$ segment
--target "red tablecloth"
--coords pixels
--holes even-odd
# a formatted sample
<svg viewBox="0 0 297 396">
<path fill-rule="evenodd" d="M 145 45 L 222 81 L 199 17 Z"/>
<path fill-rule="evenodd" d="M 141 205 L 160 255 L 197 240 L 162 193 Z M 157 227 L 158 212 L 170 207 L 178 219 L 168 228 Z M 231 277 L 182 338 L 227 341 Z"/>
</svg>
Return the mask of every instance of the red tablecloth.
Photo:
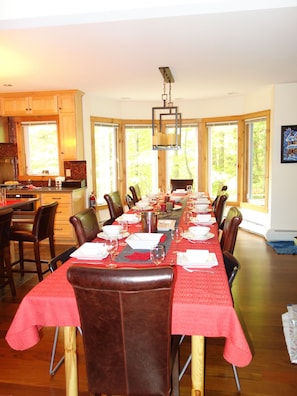
<svg viewBox="0 0 297 396">
<path fill-rule="evenodd" d="M 190 273 L 181 267 L 177 265 L 176 280 L 174 291 L 172 324 L 172 334 L 199 335 L 210 337 L 226 337 L 224 356 L 227 361 L 240 367 L 248 365 L 252 359 L 252 355 L 236 313 L 234 309 L 217 235 L 217 225 L 211 226 L 211 232 L 215 233 L 215 237 L 207 241 L 192 244 L 184 238 L 179 245 L 179 250 L 183 251 L 190 248 L 203 248 L 216 253 L 219 265 L 211 269 L 212 272 L 196 272 Z M 42 326 L 79 326 L 80 322 L 74 293 L 66 278 L 66 272 L 69 266 L 78 263 L 77 259 L 72 258 L 51 275 L 47 277 L 26 295 L 20 305 L 6 336 L 7 343 L 14 349 L 23 350 L 31 347 L 40 341 L 39 331 Z M 170 248 L 164 264 L 171 263 L 177 258 Z M 132 232 L 137 230 L 137 226 L 131 226 Z M 108 258 L 99 263 L 105 265 Z M 138 264 L 131 262 L 132 267 Z M 121 265 L 127 266 L 127 262 Z"/>
</svg>

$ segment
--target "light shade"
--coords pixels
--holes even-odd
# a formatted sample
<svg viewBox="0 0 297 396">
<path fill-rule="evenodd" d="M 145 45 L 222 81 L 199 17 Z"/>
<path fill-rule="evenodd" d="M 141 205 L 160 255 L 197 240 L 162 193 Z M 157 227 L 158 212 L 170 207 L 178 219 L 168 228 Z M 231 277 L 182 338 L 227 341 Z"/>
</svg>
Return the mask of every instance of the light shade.
<svg viewBox="0 0 297 396">
<path fill-rule="evenodd" d="M 152 107 L 152 148 L 155 150 L 170 150 L 174 149 L 176 150 L 181 148 L 181 113 L 179 113 L 177 106 L 173 106 L 171 99 L 171 84 L 174 80 L 170 70 L 169 67 L 159 68 L 164 80 L 164 92 L 162 96 L 163 102 L 163 107 Z M 169 101 L 167 101 L 166 87 L 166 83 L 169 83 Z"/>
</svg>

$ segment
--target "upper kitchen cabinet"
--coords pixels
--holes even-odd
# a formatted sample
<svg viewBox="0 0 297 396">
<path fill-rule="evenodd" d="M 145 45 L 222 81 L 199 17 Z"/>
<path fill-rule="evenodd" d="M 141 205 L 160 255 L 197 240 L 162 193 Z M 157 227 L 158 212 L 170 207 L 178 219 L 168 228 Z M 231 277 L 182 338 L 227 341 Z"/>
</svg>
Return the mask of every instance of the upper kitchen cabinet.
<svg viewBox="0 0 297 396">
<path fill-rule="evenodd" d="M 1 97 L 1 110 L 3 116 L 28 116 L 32 115 L 36 116 L 43 115 L 53 115 L 58 114 L 58 99 L 57 94 L 53 93 L 48 93 L 37 92 L 33 93 L 24 93 L 2 94 Z"/>
<path fill-rule="evenodd" d="M 63 92 L 60 92 L 58 96 L 59 123 L 60 143 L 60 155 L 63 160 L 80 160 L 84 159 L 84 151 L 82 117 L 82 97 L 83 93 L 79 91 L 67 91 Z"/>
</svg>

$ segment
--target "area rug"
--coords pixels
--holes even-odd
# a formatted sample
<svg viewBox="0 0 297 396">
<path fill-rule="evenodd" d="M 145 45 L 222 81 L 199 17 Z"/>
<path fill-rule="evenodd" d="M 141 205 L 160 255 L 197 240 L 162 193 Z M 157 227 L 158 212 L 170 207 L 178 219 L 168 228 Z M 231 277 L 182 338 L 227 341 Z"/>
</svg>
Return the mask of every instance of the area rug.
<svg viewBox="0 0 297 396">
<path fill-rule="evenodd" d="M 268 245 L 272 247 L 277 254 L 297 255 L 297 247 L 294 243 L 294 241 L 269 241 L 271 242 L 266 242 L 267 244 Z"/>
</svg>

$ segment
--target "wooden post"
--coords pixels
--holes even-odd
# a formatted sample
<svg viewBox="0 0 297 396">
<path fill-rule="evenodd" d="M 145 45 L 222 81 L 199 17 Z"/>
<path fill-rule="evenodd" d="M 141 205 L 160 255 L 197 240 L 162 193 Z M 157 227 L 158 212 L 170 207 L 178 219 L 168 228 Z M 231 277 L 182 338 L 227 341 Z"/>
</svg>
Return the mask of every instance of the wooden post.
<svg viewBox="0 0 297 396">
<path fill-rule="evenodd" d="M 191 365 L 192 387 L 192 396 L 204 396 L 204 347 L 205 341 L 203 336 L 191 336 L 191 345 L 192 361 Z"/>
<path fill-rule="evenodd" d="M 66 396 L 78 396 L 78 381 L 77 366 L 76 343 L 76 327 L 64 326 L 64 342 L 65 364 L 66 391 Z"/>
</svg>

